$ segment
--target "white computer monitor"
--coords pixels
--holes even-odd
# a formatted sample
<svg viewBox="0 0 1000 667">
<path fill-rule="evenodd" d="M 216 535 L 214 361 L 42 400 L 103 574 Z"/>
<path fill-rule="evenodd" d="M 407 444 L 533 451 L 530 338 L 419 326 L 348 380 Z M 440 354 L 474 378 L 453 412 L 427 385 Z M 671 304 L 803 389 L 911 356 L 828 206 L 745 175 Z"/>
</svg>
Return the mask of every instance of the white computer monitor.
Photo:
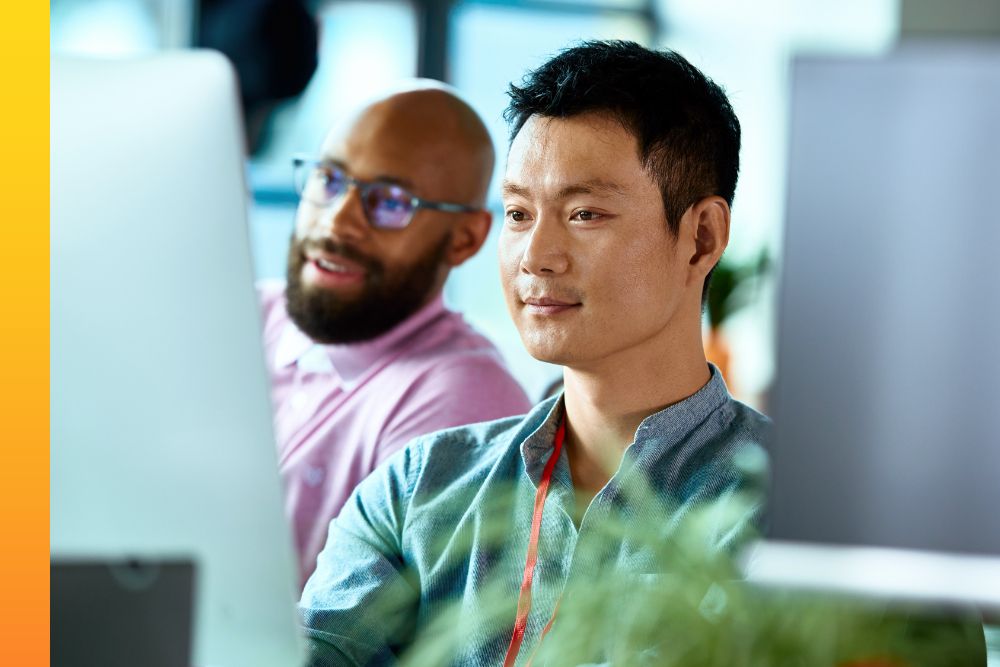
<svg viewBox="0 0 1000 667">
<path fill-rule="evenodd" d="M 126 61 L 52 59 L 51 76 L 51 552 L 53 561 L 68 559 L 190 560 L 195 563 L 194 664 L 243 667 L 302 664 L 304 654 L 295 612 L 296 580 L 290 531 L 284 518 L 248 241 L 242 135 L 234 70 L 220 55 L 207 52 L 186 52 Z"/>
<path fill-rule="evenodd" d="M 1000 215 L 995 200 L 1000 181 L 1000 48 L 996 44 L 907 44 L 883 58 L 803 57 L 793 67 L 788 206 L 782 275 L 777 382 L 774 393 L 773 489 L 770 498 L 770 536 L 751 574 L 759 580 L 888 597 L 977 605 L 992 619 L 1000 616 L 1000 283 L 995 267 L 1000 246 Z"/>
</svg>

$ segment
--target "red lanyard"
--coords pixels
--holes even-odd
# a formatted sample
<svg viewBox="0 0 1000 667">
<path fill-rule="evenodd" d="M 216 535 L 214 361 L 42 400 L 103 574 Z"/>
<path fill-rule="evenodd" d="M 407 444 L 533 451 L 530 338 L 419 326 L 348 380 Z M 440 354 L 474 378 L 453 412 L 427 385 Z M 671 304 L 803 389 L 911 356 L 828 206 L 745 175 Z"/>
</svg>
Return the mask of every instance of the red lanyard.
<svg viewBox="0 0 1000 667">
<path fill-rule="evenodd" d="M 517 607 L 514 629 L 504 661 L 504 667 L 513 667 L 523 639 L 531 606 L 531 590 L 534 571 L 536 565 L 538 542 L 544 505 L 554 467 L 559 457 L 565 437 L 565 416 L 560 421 L 554 440 L 553 450 L 547 462 L 537 489 L 531 530 L 526 561 Z M 540 643 L 551 627 L 558 609 L 558 602 L 552 616 L 541 633 Z"/>
</svg>

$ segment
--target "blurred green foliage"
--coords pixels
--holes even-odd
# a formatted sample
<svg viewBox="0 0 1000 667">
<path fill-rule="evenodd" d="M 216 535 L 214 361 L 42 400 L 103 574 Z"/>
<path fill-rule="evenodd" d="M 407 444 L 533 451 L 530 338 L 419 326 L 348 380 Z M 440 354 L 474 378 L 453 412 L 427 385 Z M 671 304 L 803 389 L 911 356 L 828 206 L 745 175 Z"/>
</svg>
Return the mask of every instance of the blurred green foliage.
<svg viewBox="0 0 1000 667">
<path fill-rule="evenodd" d="M 767 251 L 763 250 L 755 260 L 747 262 L 737 262 L 724 255 L 715 268 L 713 272 L 706 303 L 706 309 L 710 326 L 715 330 L 734 313 L 748 304 L 756 297 L 761 280 L 766 277 L 772 267 Z"/>
<path fill-rule="evenodd" d="M 524 643 L 518 664 L 526 665 L 526 655 L 536 650 L 531 664 L 537 667 L 577 667 L 583 665 L 613 665 L 617 667 L 783 667 L 886 666 L 934 667 L 987 665 L 982 624 L 977 616 L 896 606 L 848 598 L 754 587 L 741 580 L 740 546 L 752 543 L 759 500 L 754 494 L 735 492 L 676 516 L 676 507 L 662 506 L 663 501 L 650 491 L 631 496 L 632 507 L 662 508 L 655 523 L 636 530 L 633 523 L 610 521 L 596 528 L 589 540 L 578 542 L 576 558 L 599 564 L 585 576 L 568 580 L 551 633 L 537 647 Z M 460 648 L 497 638 L 483 628 L 512 627 L 514 602 L 508 580 L 480 593 L 482 614 L 469 615 L 457 603 L 426 624 L 401 663 L 406 666 L 449 665 Z M 634 568 L 612 568 L 606 556 L 625 543 L 642 545 Z M 497 540 L 504 539 L 506 525 L 497 525 L 488 533 Z"/>
</svg>

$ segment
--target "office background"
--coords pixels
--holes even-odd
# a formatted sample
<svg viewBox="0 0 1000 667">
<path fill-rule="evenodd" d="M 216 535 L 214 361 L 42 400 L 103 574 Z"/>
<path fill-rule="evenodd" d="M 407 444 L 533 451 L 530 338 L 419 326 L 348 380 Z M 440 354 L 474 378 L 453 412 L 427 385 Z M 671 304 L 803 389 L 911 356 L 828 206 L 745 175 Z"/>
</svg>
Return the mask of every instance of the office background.
<svg viewBox="0 0 1000 667">
<path fill-rule="evenodd" d="M 501 114 L 506 105 L 506 88 L 550 55 L 582 39 L 630 39 L 649 46 L 675 48 L 726 88 L 743 126 L 742 170 L 734 207 L 731 245 L 726 258 L 735 276 L 753 275 L 735 286 L 741 308 L 727 308 L 720 327 L 729 361 L 726 376 L 737 396 L 766 410 L 766 394 L 774 373 L 775 258 L 779 258 L 785 199 L 789 64 L 800 53 L 877 54 L 891 48 L 900 33 L 899 4 L 896 0 L 768 0 L 751 4 L 734 0 L 513 0 L 425 0 L 328 0 L 302 3 L 318 23 L 316 68 L 302 94 L 270 106 L 253 139 L 249 175 L 253 196 L 250 230 L 258 278 L 282 277 L 295 204 L 290 167 L 291 154 L 316 152 L 327 130 L 356 105 L 399 78 L 425 76 L 451 82 L 485 118 L 498 150 L 498 164 L 489 201 L 497 221 L 501 218 L 499 191 L 508 132 Z M 52 0 L 50 31 L 52 52 L 108 56 L 133 55 L 204 43 L 206 9 L 225 10 L 227 3 L 189 0 Z M 502 300 L 496 263 L 496 223 L 483 251 L 453 274 L 446 288 L 446 301 L 497 342 L 512 369 L 534 399 L 559 375 L 559 369 L 536 361 L 524 352 Z M 253 0 L 227 4 L 244 16 L 270 3 Z"/>
<path fill-rule="evenodd" d="M 371 94 L 402 77 L 427 76 L 451 82 L 484 116 L 497 147 L 499 159 L 490 198 L 490 209 L 500 218 L 499 186 L 508 133 L 502 117 L 506 86 L 559 50 L 581 39 L 621 38 L 678 50 L 726 89 L 743 126 L 742 170 L 735 203 L 728 260 L 736 267 L 756 266 L 761 255 L 770 258 L 767 271 L 740 286 L 745 304 L 721 324 L 732 357 L 727 379 L 740 399 L 767 410 L 767 393 L 774 376 L 776 273 L 781 265 L 782 231 L 786 202 L 789 77 L 792 58 L 803 54 L 874 55 L 891 50 L 905 32 L 933 31 L 964 15 L 966 31 L 977 22 L 966 9 L 998 4 L 983 2 L 938 3 L 897 0 L 764 0 L 752 3 L 735 0 L 412 0 L 323 0 L 303 3 L 317 20 L 317 65 L 302 93 L 271 108 L 254 147 L 248 170 L 253 199 L 250 228 L 257 277 L 282 277 L 295 204 L 291 180 L 290 155 L 316 152 L 328 128 Z M 196 45 L 199 14 L 208 3 L 195 0 L 51 0 L 50 43 L 51 52 L 114 57 Z M 453 275 L 446 288 L 446 300 L 498 343 L 512 369 L 535 399 L 558 374 L 558 369 L 532 360 L 523 350 L 503 304 L 495 258 L 497 225 L 482 252 Z M 243 8 L 267 3 L 242 0 Z"/>
</svg>

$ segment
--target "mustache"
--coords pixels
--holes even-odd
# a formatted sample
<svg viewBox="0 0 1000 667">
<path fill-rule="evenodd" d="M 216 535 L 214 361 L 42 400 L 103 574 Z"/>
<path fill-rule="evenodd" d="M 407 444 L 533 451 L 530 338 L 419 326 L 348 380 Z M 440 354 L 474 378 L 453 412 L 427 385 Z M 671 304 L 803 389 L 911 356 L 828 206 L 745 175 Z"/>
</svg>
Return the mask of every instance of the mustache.
<svg viewBox="0 0 1000 667">
<path fill-rule="evenodd" d="M 583 293 L 575 288 L 536 281 L 527 281 L 517 284 L 516 293 L 521 300 L 543 298 L 569 303 L 583 303 Z"/>
<path fill-rule="evenodd" d="M 309 251 L 318 251 L 330 254 L 334 254 L 362 265 L 371 272 L 381 271 L 382 266 L 379 261 L 362 252 L 351 245 L 328 238 L 317 239 L 313 238 L 307 238 L 297 243 L 299 254 L 303 256 Z"/>
</svg>

